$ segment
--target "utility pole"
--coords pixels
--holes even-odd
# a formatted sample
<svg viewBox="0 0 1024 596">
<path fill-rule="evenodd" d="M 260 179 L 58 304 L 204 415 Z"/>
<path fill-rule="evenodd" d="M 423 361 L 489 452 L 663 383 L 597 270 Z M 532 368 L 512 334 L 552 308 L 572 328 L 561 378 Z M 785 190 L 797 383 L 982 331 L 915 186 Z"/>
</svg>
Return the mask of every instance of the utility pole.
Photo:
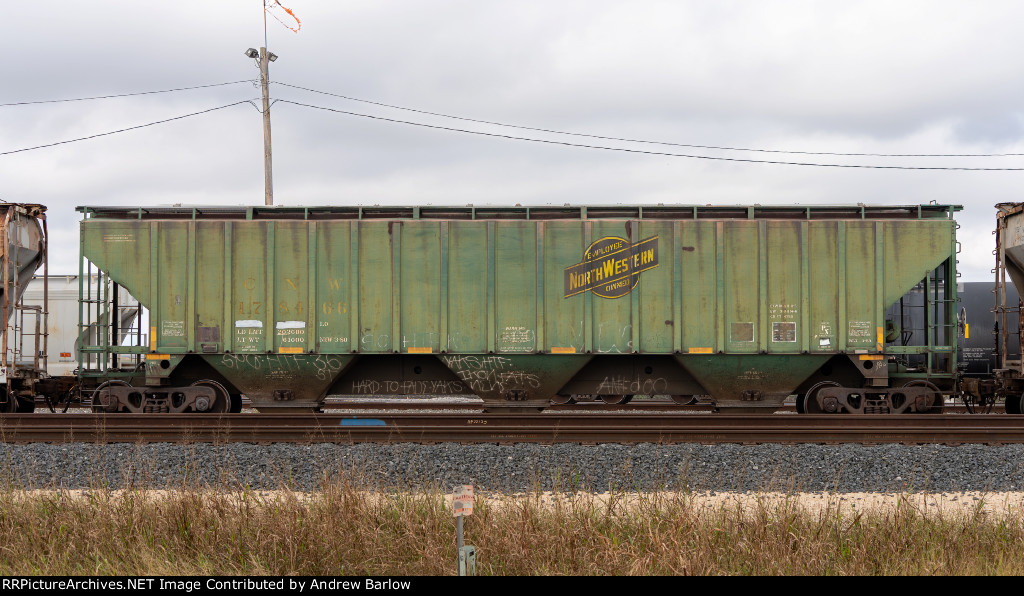
<svg viewBox="0 0 1024 596">
<path fill-rule="evenodd" d="M 265 192 L 265 205 L 273 205 L 272 157 L 271 144 L 271 129 L 269 87 L 269 63 L 277 60 L 277 55 L 267 51 L 266 47 L 261 47 L 258 52 L 255 48 L 250 48 L 245 52 L 246 56 L 258 61 L 262 92 L 262 105 L 264 140 Z"/>
<path fill-rule="evenodd" d="M 262 91 L 262 106 L 264 141 L 265 199 L 265 205 L 273 205 L 273 187 L 272 164 L 270 102 L 269 95 L 269 63 L 275 61 L 278 56 L 267 50 L 267 11 L 276 5 L 293 18 L 296 22 L 298 29 L 289 26 L 279 19 L 285 26 L 296 33 L 301 27 L 301 23 L 292 11 L 281 4 L 280 0 L 260 0 L 261 8 L 263 13 L 264 35 L 264 46 L 258 49 L 250 48 L 245 52 L 246 56 L 258 61 L 257 65 L 260 71 L 260 79 Z"/>
<path fill-rule="evenodd" d="M 269 56 L 276 56 L 267 52 L 266 47 L 261 47 L 259 51 L 262 92 L 264 143 L 265 179 L 265 205 L 273 205 L 272 155 L 271 148 L 271 126 L 269 92 Z"/>
</svg>

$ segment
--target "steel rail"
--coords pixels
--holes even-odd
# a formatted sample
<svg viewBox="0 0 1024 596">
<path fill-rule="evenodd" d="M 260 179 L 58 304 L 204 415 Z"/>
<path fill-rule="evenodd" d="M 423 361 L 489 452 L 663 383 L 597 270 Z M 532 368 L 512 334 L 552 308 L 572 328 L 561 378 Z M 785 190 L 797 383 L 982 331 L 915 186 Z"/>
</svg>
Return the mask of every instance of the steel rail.
<svg viewBox="0 0 1024 596">
<path fill-rule="evenodd" d="M 325 410 L 394 410 L 398 411 L 419 410 L 437 410 L 482 411 L 485 404 L 481 401 L 473 402 L 469 401 L 459 402 L 440 400 L 418 400 L 414 399 L 398 401 L 375 402 L 371 399 L 361 400 L 333 400 L 329 398 L 321 407 Z M 652 400 L 618 405 L 599 402 L 589 402 L 577 404 L 551 404 L 546 411 L 557 412 L 571 412 L 618 411 L 618 412 L 651 410 L 684 412 L 711 412 L 715 407 L 711 404 L 695 404 L 679 405 L 667 400 L 659 401 Z M 787 410 L 795 411 L 794 407 Z"/>
<path fill-rule="evenodd" d="M 728 443 L 751 444 L 765 443 L 960 444 L 1024 444 L 1024 415 L 917 415 L 895 416 L 791 415 L 702 415 L 631 414 L 624 416 L 604 413 L 591 415 L 531 414 L 407 414 L 357 416 L 336 414 L 261 414 L 216 415 L 124 414 L 103 415 L 55 414 L 48 415 L 12 414 L 0 417 L 0 442 L 97 443 L 150 442 L 198 443 L 252 442 L 257 443 L 371 442 L 384 443 L 572 443 Z"/>
<path fill-rule="evenodd" d="M 430 399 L 420 399 L 412 398 L 404 400 L 375 401 L 371 398 L 358 400 L 329 398 L 322 405 L 323 410 L 375 411 L 402 412 L 413 410 L 420 411 L 446 410 L 471 413 L 481 411 L 484 406 L 482 401 L 449 401 L 442 398 Z M 598 401 L 564 405 L 553 404 L 546 409 L 550 412 L 579 413 L 606 412 L 630 412 L 657 411 L 671 413 L 713 412 L 714 404 L 702 403 L 680 405 L 667 400 L 644 400 L 619 405 L 607 404 Z M 946 403 L 944 414 L 956 414 L 969 413 L 964 405 Z M 43 397 L 36 397 L 36 410 L 41 412 L 48 407 Z M 779 408 L 777 412 L 795 412 L 795 406 L 790 403 Z M 1001 403 L 992 408 L 991 413 L 1005 413 Z M 250 408 L 252 404 L 243 398 L 243 408 Z"/>
<path fill-rule="evenodd" d="M 322 406 L 324 410 L 393 410 L 397 411 L 420 410 L 440 410 L 481 411 L 484 406 L 482 402 L 455 402 L 440 400 L 419 400 L 375 402 L 371 399 L 352 401 L 333 400 L 329 398 Z M 546 409 L 550 412 L 579 413 L 587 413 L 599 411 L 611 412 L 662 411 L 673 413 L 713 412 L 715 408 L 713 404 L 703 403 L 679 405 L 667 400 L 650 400 L 618 405 L 595 402 L 589 402 L 567 405 L 553 404 Z M 958 404 L 945 404 L 944 414 L 958 414 L 969 413 L 965 406 Z M 779 408 L 776 412 L 796 412 L 795 406 L 790 404 Z M 992 409 L 991 413 L 1005 413 L 1000 403 Z"/>
</svg>

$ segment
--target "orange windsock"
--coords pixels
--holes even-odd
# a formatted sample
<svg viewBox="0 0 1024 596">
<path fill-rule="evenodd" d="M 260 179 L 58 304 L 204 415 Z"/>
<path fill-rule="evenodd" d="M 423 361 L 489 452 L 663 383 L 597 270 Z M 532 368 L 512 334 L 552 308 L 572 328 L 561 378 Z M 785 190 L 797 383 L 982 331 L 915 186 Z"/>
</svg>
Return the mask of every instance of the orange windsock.
<svg viewBox="0 0 1024 596">
<path fill-rule="evenodd" d="M 284 26 L 297 33 L 301 28 L 301 22 L 292 10 L 282 5 L 279 0 L 272 0 L 272 3 L 265 3 L 265 10 L 268 12 Z M 293 28 L 279 17 L 271 10 L 276 7 L 279 7 L 295 20 L 297 27 Z"/>
</svg>

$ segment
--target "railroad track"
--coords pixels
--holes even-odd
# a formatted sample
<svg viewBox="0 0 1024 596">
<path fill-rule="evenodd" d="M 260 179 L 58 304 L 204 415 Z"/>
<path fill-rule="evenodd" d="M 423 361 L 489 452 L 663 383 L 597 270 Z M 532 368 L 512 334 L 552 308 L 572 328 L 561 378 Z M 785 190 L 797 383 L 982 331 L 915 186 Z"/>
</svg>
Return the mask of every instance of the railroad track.
<svg viewBox="0 0 1024 596">
<path fill-rule="evenodd" d="M 394 410 L 398 411 L 419 410 L 450 410 L 471 412 L 482 411 L 484 405 L 482 401 L 453 401 L 441 399 L 420 399 L 396 400 L 383 402 L 370 399 L 356 400 L 345 398 L 328 398 L 323 405 L 323 410 Z M 667 400 L 643 400 L 620 405 L 607 404 L 599 401 L 568 405 L 551 404 L 546 410 L 561 412 L 594 412 L 598 411 L 611 412 L 644 411 L 709 412 L 713 411 L 713 405 L 706 403 L 702 404 L 680 405 Z M 787 409 L 795 411 L 792 406 Z"/>
<path fill-rule="evenodd" d="M 427 410 L 482 411 L 483 402 L 457 402 L 442 400 L 411 399 L 403 401 L 376 402 L 372 399 L 362 400 L 352 400 L 345 398 L 328 398 L 323 406 L 323 410 L 392 410 L 396 411 Z M 715 407 L 709 403 L 702 403 L 682 405 L 666 400 L 643 400 L 621 405 L 614 405 L 596 401 L 569 405 L 550 405 L 546 411 L 559 412 L 628 412 L 661 411 L 680 413 L 713 412 Z M 962 413 L 969 413 L 962 404 L 946 403 L 944 412 L 949 414 Z M 778 412 L 796 412 L 795 405 L 789 404 L 780 408 Z M 999 404 L 992 409 L 991 413 L 1004 413 L 1003 405 Z"/>
<path fill-rule="evenodd" d="M 323 405 L 324 410 L 372 411 L 381 410 L 404 412 L 412 410 L 417 411 L 443 410 L 465 412 L 480 412 L 483 407 L 483 401 L 455 401 L 444 398 L 419 398 L 376 400 L 372 398 L 363 399 L 347 397 L 328 397 Z M 672 413 L 714 412 L 714 406 L 707 402 L 681 405 L 666 399 L 643 399 L 620 405 L 609 404 L 598 401 L 567 405 L 550 405 L 547 411 L 568 413 L 665 411 Z M 963 405 L 950 401 L 945 406 L 945 413 L 969 413 Z M 46 402 L 41 397 L 36 400 L 36 409 L 41 412 L 47 408 Z M 796 412 L 794 404 L 790 403 L 780 408 L 778 412 Z M 992 408 L 992 413 L 1004 413 L 1002 403 Z M 251 403 L 243 396 L 243 408 L 251 408 Z"/>
<path fill-rule="evenodd" d="M 294 443 L 332 442 L 425 443 L 627 443 L 728 443 L 751 444 L 765 443 L 958 444 L 1003 444 L 1024 443 L 1024 415 L 908 415 L 902 416 L 778 415 L 701 415 L 631 414 L 627 416 L 549 413 L 529 414 L 401 414 L 356 416 L 339 414 L 233 414 L 217 416 L 189 415 L 138 415 L 19 414 L 0 416 L 0 441 L 10 443 L 46 442 L 51 443 L 85 442 L 90 443 L 155 442 L 196 443 L 211 442 Z"/>
</svg>

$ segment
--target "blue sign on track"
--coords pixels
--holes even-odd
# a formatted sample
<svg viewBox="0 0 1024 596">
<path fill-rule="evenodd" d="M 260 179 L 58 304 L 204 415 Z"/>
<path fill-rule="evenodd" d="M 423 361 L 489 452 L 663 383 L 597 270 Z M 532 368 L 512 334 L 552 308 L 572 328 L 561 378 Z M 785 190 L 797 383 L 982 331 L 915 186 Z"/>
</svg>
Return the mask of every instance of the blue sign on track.
<svg viewBox="0 0 1024 596">
<path fill-rule="evenodd" d="M 386 426 L 386 422 L 379 419 L 363 419 L 354 418 L 350 419 L 342 419 L 340 423 L 341 426 Z"/>
</svg>

